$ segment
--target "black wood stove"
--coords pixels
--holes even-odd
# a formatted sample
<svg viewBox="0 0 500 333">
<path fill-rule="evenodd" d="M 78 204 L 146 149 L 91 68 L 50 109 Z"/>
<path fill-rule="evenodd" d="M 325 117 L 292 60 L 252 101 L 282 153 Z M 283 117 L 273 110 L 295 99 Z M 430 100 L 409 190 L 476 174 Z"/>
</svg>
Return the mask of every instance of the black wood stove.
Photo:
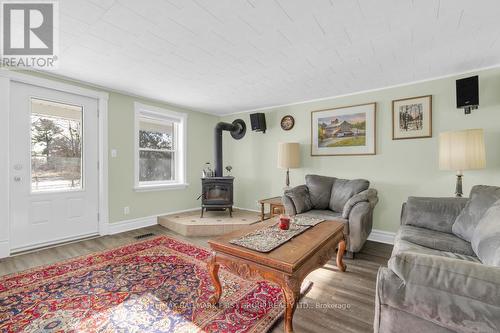
<svg viewBox="0 0 500 333">
<path fill-rule="evenodd" d="M 233 185 L 234 177 L 210 177 L 208 178 L 202 178 L 202 204 L 201 217 L 203 217 L 204 210 L 222 210 L 229 209 L 230 216 L 232 216 L 233 196 Z"/>
<path fill-rule="evenodd" d="M 205 210 L 229 210 L 230 217 L 232 216 L 233 200 L 233 189 L 234 177 L 228 176 L 224 177 L 222 172 L 223 168 L 222 147 L 222 135 L 223 131 L 229 131 L 232 137 L 237 140 L 243 138 L 246 132 L 246 125 L 244 121 L 239 118 L 231 123 L 220 122 L 216 126 L 214 131 L 215 147 L 214 153 L 215 157 L 215 177 L 208 177 L 202 178 L 202 192 L 201 197 L 202 201 L 201 208 L 201 218 Z"/>
</svg>

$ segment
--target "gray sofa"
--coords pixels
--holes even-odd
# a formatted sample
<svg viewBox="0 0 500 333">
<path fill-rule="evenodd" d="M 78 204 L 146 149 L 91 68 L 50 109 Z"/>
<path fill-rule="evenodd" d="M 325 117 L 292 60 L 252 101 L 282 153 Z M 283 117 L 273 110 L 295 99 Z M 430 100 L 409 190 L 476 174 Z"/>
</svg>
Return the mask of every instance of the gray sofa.
<svg viewBox="0 0 500 333">
<path fill-rule="evenodd" d="M 479 185 L 473 188 L 469 198 L 424 198 L 410 197 L 403 206 L 400 228 L 396 235 L 393 252 L 387 267 L 379 270 L 377 278 L 374 331 L 382 333 L 443 332 L 500 332 L 500 187 Z"/>
<path fill-rule="evenodd" d="M 373 213 L 374 208 L 378 201 L 377 190 L 369 188 L 370 182 L 362 179 L 348 180 L 316 175 L 307 175 L 305 179 L 307 183 L 285 191 L 282 199 L 285 209 L 286 214 L 290 215 L 307 216 L 329 219 L 333 219 L 341 221 L 345 224 L 345 228 L 347 256 L 351 257 L 362 248 L 372 229 Z"/>
</svg>

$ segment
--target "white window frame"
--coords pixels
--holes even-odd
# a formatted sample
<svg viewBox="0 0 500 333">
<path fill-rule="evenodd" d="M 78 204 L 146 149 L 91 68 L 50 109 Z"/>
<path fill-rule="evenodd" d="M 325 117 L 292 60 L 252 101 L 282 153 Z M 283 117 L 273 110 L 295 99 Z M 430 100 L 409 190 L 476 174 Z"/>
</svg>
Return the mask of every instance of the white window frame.
<svg viewBox="0 0 500 333">
<path fill-rule="evenodd" d="M 188 185 L 186 176 L 187 174 L 186 169 L 187 131 L 187 114 L 173 111 L 136 102 L 134 104 L 135 123 L 134 130 L 134 167 L 134 190 L 139 191 L 164 190 L 175 189 L 185 189 Z M 157 122 L 175 121 L 176 125 L 174 127 L 174 142 L 176 145 L 176 153 L 174 161 L 175 165 L 175 180 L 143 182 L 139 182 L 139 171 L 140 167 L 139 162 L 139 139 L 140 119 L 145 117 Z"/>
</svg>

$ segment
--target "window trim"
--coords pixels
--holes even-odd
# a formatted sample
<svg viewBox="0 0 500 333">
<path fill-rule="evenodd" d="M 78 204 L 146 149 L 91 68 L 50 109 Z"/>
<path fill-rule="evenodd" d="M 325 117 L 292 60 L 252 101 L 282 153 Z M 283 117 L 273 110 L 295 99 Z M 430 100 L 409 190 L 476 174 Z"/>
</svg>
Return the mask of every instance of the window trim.
<svg viewBox="0 0 500 333">
<path fill-rule="evenodd" d="M 187 179 L 187 122 L 188 114 L 177 112 L 162 108 L 144 104 L 138 102 L 134 102 L 134 191 L 153 191 L 175 189 L 184 189 L 188 186 Z M 139 181 L 139 127 L 140 118 L 148 117 L 156 121 L 173 121 L 178 123 L 175 127 L 175 141 L 177 154 L 175 161 L 175 180 L 163 181 L 153 181 L 145 183 Z"/>
</svg>

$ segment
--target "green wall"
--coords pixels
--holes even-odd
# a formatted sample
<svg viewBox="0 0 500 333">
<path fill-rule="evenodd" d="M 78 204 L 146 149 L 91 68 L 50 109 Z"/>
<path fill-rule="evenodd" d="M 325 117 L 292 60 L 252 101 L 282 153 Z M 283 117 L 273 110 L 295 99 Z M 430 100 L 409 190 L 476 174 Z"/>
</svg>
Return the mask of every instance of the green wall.
<svg viewBox="0 0 500 333">
<path fill-rule="evenodd" d="M 389 231 L 396 231 L 399 225 L 400 207 L 408 196 L 448 196 L 454 194 L 455 176 L 452 172 L 438 170 L 438 134 L 443 131 L 473 128 L 485 128 L 487 156 L 487 169 L 466 172 L 464 179 L 464 192 L 468 193 L 473 184 L 487 184 L 500 185 L 500 156 L 499 152 L 500 132 L 500 69 L 493 69 L 471 74 L 480 74 L 480 108 L 467 116 L 455 107 L 455 80 L 470 74 L 348 96 L 269 109 L 265 111 L 268 129 L 265 134 L 250 132 L 241 141 L 225 140 L 224 165 L 232 164 L 235 181 L 235 202 L 238 207 L 258 209 L 257 199 L 280 195 L 285 182 L 285 171 L 277 168 L 277 142 L 297 142 L 301 143 L 302 168 L 291 170 L 291 185 L 303 184 L 305 175 L 310 173 L 348 178 L 367 178 L 379 192 L 380 201 L 375 212 L 374 228 Z M 336 156 L 310 157 L 311 111 L 377 101 L 377 156 Z M 391 100 L 433 94 L 433 138 L 392 141 Z M 281 117 L 288 114 L 294 115 L 296 126 L 288 132 L 282 130 L 279 124 Z M 242 117 L 249 125 L 249 112 L 223 117 L 224 122 Z"/>
<path fill-rule="evenodd" d="M 201 204 L 196 200 L 201 191 L 200 178 L 204 163 L 212 160 L 213 146 L 213 129 L 218 120 L 215 116 L 172 107 L 168 105 L 110 92 L 108 108 L 109 150 L 118 149 L 117 157 L 113 159 L 109 153 L 109 221 L 113 222 L 155 215 L 197 207 Z M 134 101 L 179 112 L 184 112 L 188 114 L 187 134 L 187 182 L 189 186 L 185 189 L 175 189 L 159 191 L 134 192 Z M 124 215 L 124 206 L 130 207 L 130 215 Z"/>
</svg>

